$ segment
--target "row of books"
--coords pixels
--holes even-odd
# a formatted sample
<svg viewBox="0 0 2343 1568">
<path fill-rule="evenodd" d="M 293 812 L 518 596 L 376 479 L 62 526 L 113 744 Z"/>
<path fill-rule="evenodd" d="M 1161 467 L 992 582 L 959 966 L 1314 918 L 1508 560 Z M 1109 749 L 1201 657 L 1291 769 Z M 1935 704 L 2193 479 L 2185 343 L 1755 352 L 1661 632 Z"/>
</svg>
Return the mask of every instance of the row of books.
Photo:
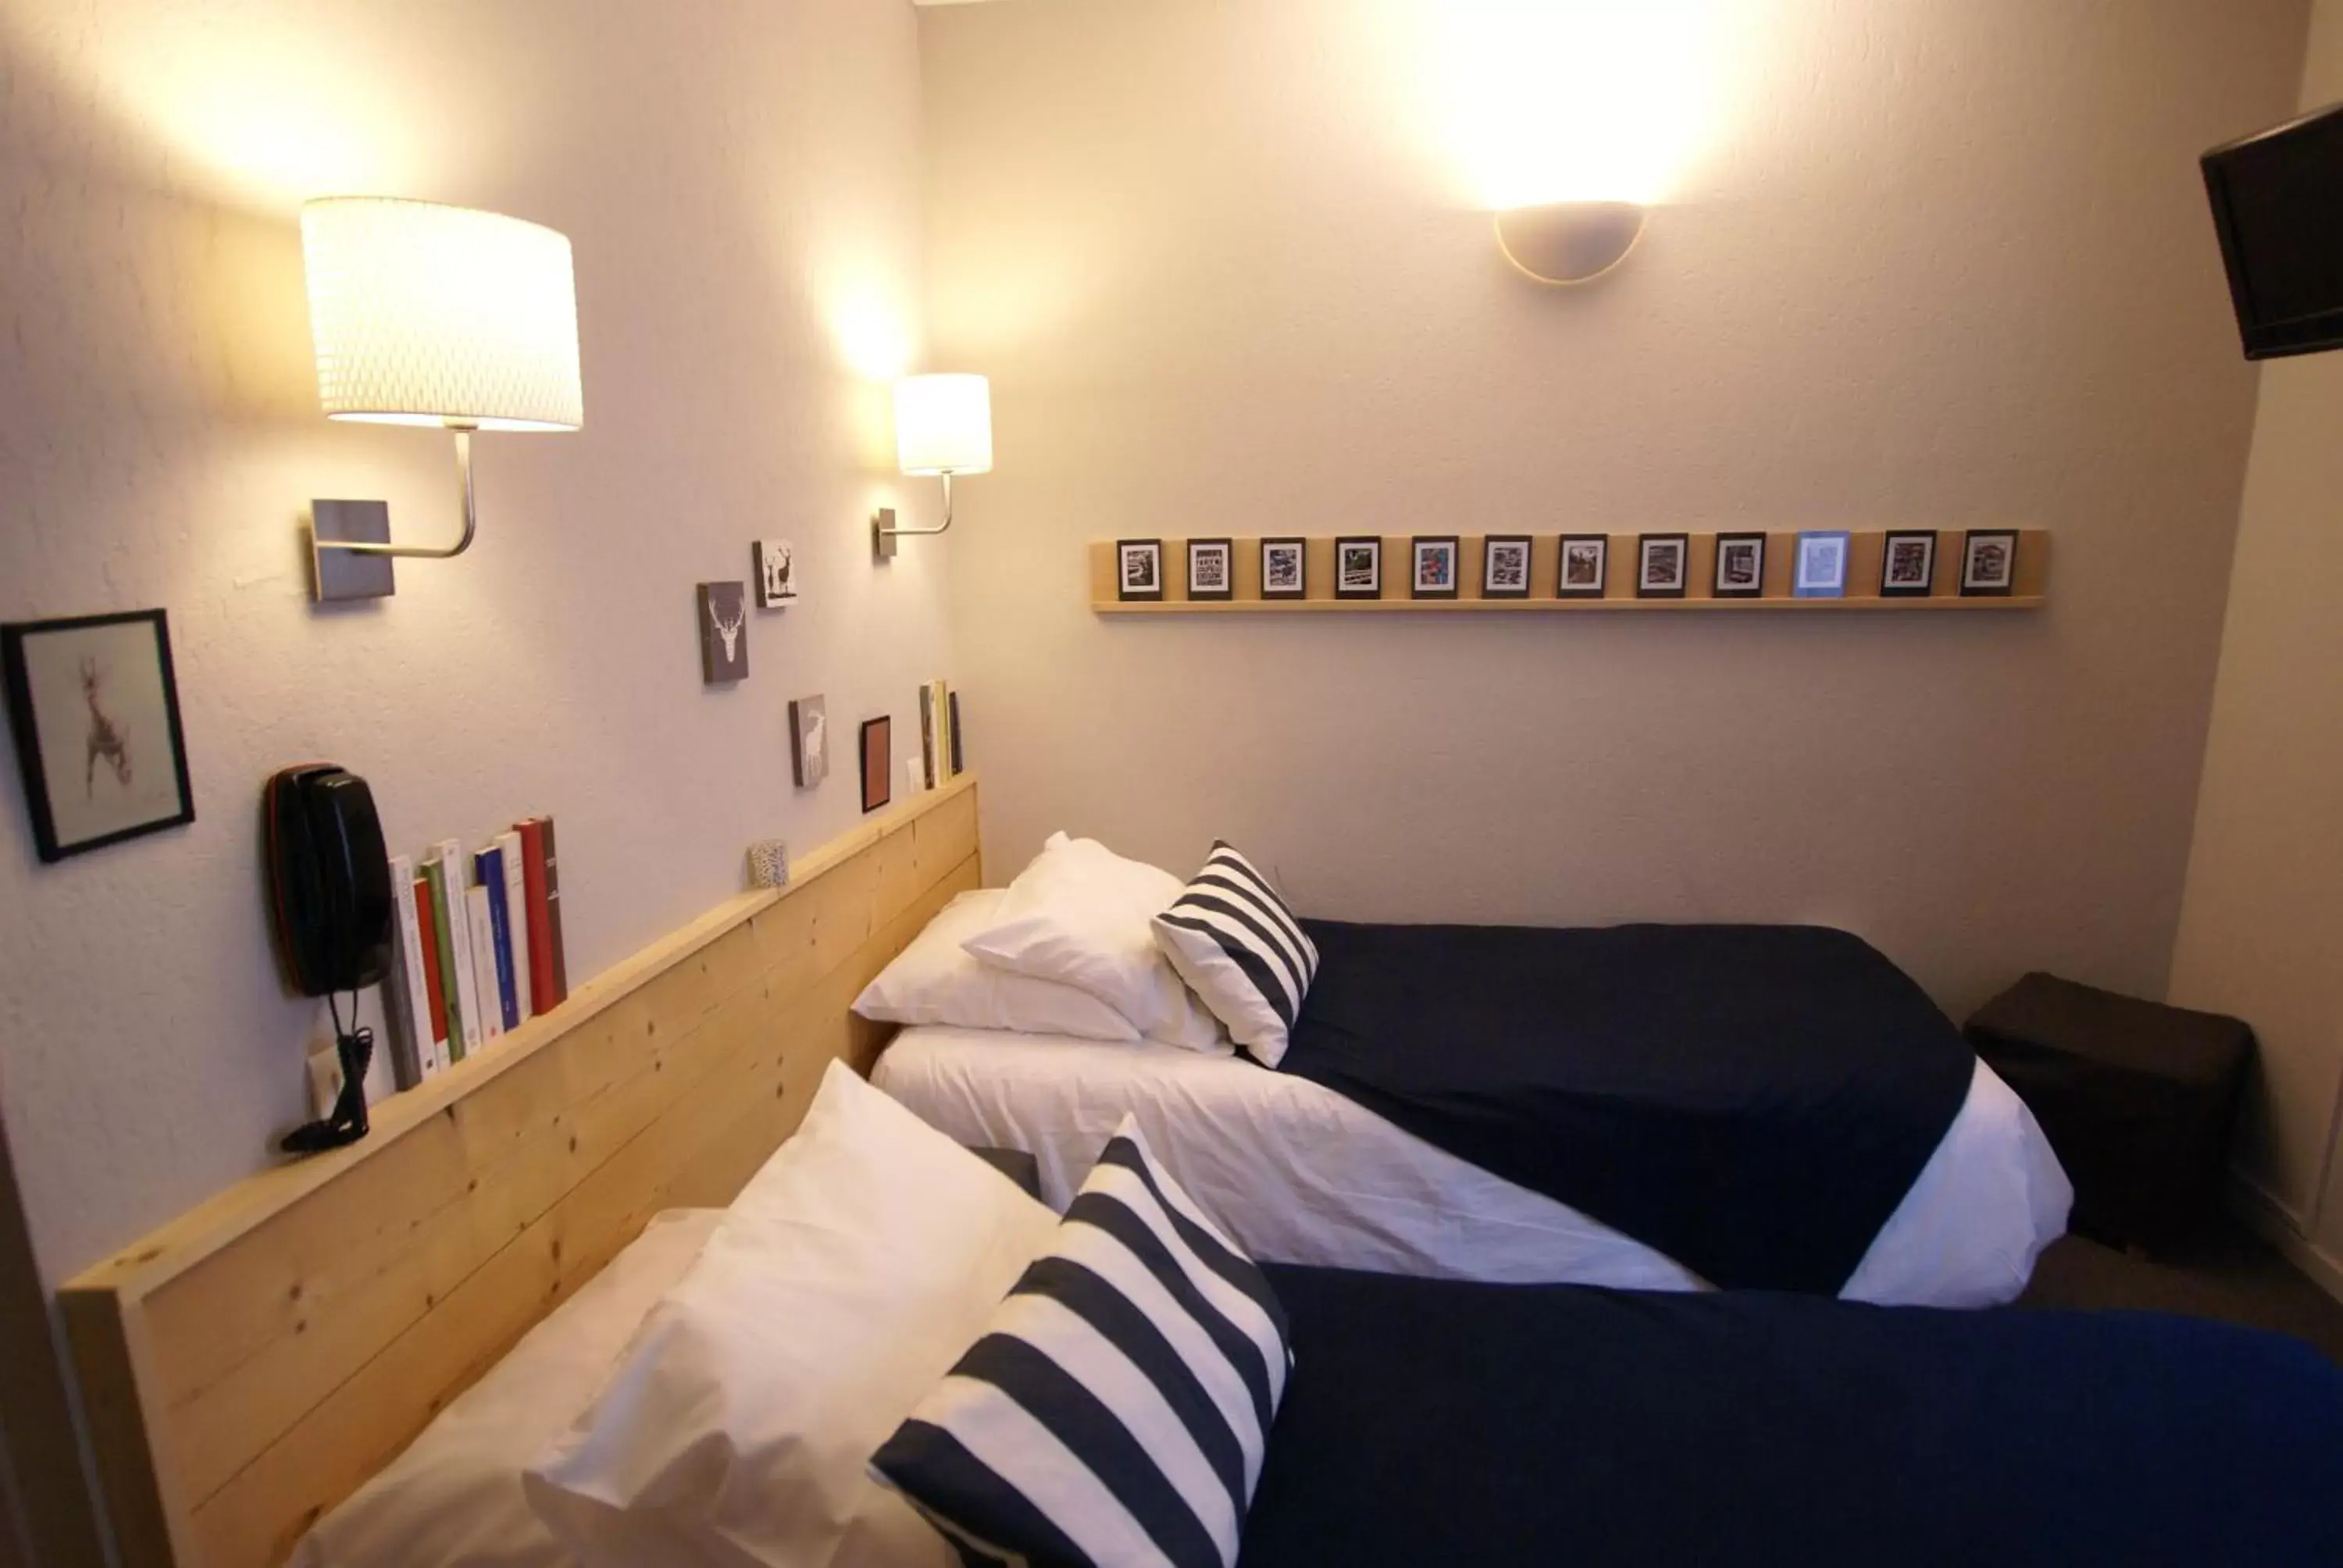
<svg viewBox="0 0 2343 1568">
<path fill-rule="evenodd" d="M 920 709 L 922 750 L 921 764 L 924 788 L 934 789 L 964 770 L 959 697 L 943 679 L 925 683 L 920 689 Z"/>
<path fill-rule="evenodd" d="M 396 922 L 391 974 L 384 988 L 385 1009 L 391 1025 L 393 1070 L 400 1090 L 414 1086 L 564 1001 L 568 994 L 554 825 L 549 816 L 525 819 L 481 849 L 468 854 L 455 839 L 435 844 L 418 863 L 403 855 L 390 858 Z"/>
</svg>

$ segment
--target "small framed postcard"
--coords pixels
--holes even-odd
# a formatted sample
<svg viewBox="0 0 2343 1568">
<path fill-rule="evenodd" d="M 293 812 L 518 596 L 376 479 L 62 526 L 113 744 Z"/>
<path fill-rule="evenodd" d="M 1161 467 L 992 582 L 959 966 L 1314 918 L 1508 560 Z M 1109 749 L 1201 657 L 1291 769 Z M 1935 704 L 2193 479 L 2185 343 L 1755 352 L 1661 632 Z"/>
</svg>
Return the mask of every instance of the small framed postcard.
<svg viewBox="0 0 2343 1568">
<path fill-rule="evenodd" d="M 1719 598 L 1755 598 L 1763 596 L 1767 536 L 1763 533 L 1720 534 L 1717 538 L 1713 593 Z"/>
<path fill-rule="evenodd" d="M 697 584 L 698 626 L 704 684 L 722 684 L 746 679 L 749 669 L 746 631 L 746 584 L 737 581 Z"/>
<path fill-rule="evenodd" d="M 760 608 L 785 608 L 798 601 L 799 589 L 793 547 L 786 540 L 758 540 L 753 543 L 757 602 Z"/>
<path fill-rule="evenodd" d="M 891 715 L 863 720 L 860 731 L 861 808 L 865 814 L 885 808 L 891 799 Z"/>
<path fill-rule="evenodd" d="M 1793 585 L 1794 597 L 1803 598 L 1838 598 L 1845 597 L 1851 538 L 1847 531 L 1804 531 L 1797 537 Z"/>
<path fill-rule="evenodd" d="M 1383 541 L 1381 537 L 1346 537 L 1336 539 L 1336 598 L 1343 599 L 1372 599 L 1382 598 L 1381 562 Z"/>
<path fill-rule="evenodd" d="M 2018 536 L 2014 530 L 1970 531 L 1964 540 L 1961 593 L 1968 597 L 2009 596 L 2014 590 Z"/>
<path fill-rule="evenodd" d="M 1191 600 L 1223 601 L 1234 598 L 1232 540 L 1225 538 L 1192 539 L 1187 542 L 1188 597 Z"/>
<path fill-rule="evenodd" d="M 792 776 L 795 786 L 803 789 L 818 787 L 829 775 L 825 698 L 817 695 L 790 700 L 788 706 L 790 736 Z"/>
<path fill-rule="evenodd" d="M 1161 541 L 1158 539 L 1134 540 L 1118 540 L 1118 598 L 1122 601 L 1161 601 L 1164 597 Z"/>
<path fill-rule="evenodd" d="M 1264 598 L 1301 598 L 1306 596 L 1306 540 L 1298 538 L 1263 538 L 1261 542 L 1261 596 Z"/>
<path fill-rule="evenodd" d="M 1557 577 L 1557 595 L 1565 598 L 1601 598 L 1607 593 L 1607 552 L 1609 541 L 1608 535 L 1562 536 Z"/>
<path fill-rule="evenodd" d="M 1428 538 L 1417 537 L 1412 542 L 1412 597 L 1418 598 L 1457 598 L 1460 539 L 1454 536 Z"/>
<path fill-rule="evenodd" d="M 1684 598 L 1688 575 L 1689 537 L 1683 534 L 1641 535 L 1637 578 L 1637 596 L 1646 598 Z"/>
<path fill-rule="evenodd" d="M 1483 569 L 1481 595 L 1485 598 L 1527 598 L 1531 592 L 1532 539 L 1525 536 L 1513 537 L 1487 537 L 1483 542 Z"/>
<path fill-rule="evenodd" d="M 1884 598 L 1928 597 L 1934 590 L 1938 537 L 1934 531 L 1891 531 L 1885 536 L 1879 594 Z"/>
<path fill-rule="evenodd" d="M 195 813 L 166 613 L 160 609 L 0 626 L 0 649 L 10 718 L 39 858 L 45 863 L 194 820 Z"/>
</svg>

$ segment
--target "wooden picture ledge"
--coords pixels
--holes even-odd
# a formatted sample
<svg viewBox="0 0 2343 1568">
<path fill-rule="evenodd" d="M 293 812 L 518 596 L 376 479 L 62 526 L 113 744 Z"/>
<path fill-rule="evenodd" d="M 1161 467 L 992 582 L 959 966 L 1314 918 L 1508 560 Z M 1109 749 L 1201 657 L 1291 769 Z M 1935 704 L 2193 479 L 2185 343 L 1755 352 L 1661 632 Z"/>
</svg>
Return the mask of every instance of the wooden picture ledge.
<svg viewBox="0 0 2343 1568">
<path fill-rule="evenodd" d="M 1382 594 L 1376 598 L 1337 598 L 1333 536 L 1307 538 L 1304 597 L 1262 598 L 1259 537 L 1232 538 L 1233 596 L 1224 599 L 1190 599 L 1184 538 L 1162 538 L 1163 598 L 1125 601 L 1118 592 L 1117 540 L 1096 541 L 1089 546 L 1091 608 L 1100 616 L 1271 614 L 1527 614 L 1630 612 L 1824 613 L 1872 612 L 2006 612 L 2040 609 L 2046 604 L 2051 535 L 2043 529 L 1996 530 L 2018 534 L 2016 581 L 2007 596 L 1963 596 L 1958 589 L 1964 532 L 1938 531 L 1933 592 L 1925 597 L 1883 598 L 1878 591 L 1886 530 L 1826 530 L 1849 532 L 1847 592 L 1837 598 L 1796 598 L 1791 590 L 1797 531 L 1768 531 L 1763 595 L 1719 598 L 1713 592 L 1717 533 L 1686 532 L 1689 577 L 1683 598 L 1641 598 L 1635 592 L 1638 534 L 1608 534 L 1606 592 L 1600 598 L 1560 598 L 1556 590 L 1562 535 L 1532 534 L 1531 592 L 1524 598 L 1482 597 L 1483 535 L 1423 535 L 1426 538 L 1459 538 L 1459 586 L 1454 598 L 1418 598 L 1411 596 L 1411 536 L 1383 536 Z"/>
</svg>

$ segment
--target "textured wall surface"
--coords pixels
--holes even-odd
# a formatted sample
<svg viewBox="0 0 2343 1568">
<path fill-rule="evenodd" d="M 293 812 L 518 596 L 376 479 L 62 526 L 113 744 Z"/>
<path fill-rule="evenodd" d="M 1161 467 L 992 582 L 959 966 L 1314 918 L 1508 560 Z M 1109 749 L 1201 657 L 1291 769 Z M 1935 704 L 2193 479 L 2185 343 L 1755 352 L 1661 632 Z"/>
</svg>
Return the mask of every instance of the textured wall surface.
<svg viewBox="0 0 2343 1568">
<path fill-rule="evenodd" d="M 973 743 L 987 773 L 988 860 L 1006 869 L 1062 826 L 1184 870 L 1222 834 L 1277 868 L 1305 910 L 1386 920 L 1825 920 L 1865 932 L 1958 1010 L 2035 966 L 2155 995 L 2164 985 L 2179 900 L 2255 387 L 2236 347 L 2195 158 L 2212 143 L 2283 116 L 2295 100 L 2307 11 L 2295 0 L 1721 4 L 1710 26 L 1709 134 L 1627 266 L 1592 289 L 1549 292 L 1513 275 L 1426 140 L 1421 0 L 1021 0 L 925 12 L 921 24 L 930 185 L 930 332 L 939 362 L 994 376 L 998 470 L 966 486 L 953 578 L 957 651 L 984 704 Z M 1111 537 L 1892 526 L 1956 528 L 2000 522 L 2055 530 L 2054 608 L 2037 616 L 1099 618 L 1087 607 L 1085 543 Z"/>
<path fill-rule="evenodd" d="M 2268 362 L 2263 368 L 2193 850 L 2171 982 L 2174 1001 L 2239 1014 L 2255 1025 L 2260 1049 L 2241 1155 L 2245 1171 L 2334 1258 L 2343 1258 L 2343 1191 L 2320 1184 L 2332 1161 L 2338 1090 L 2343 1088 L 2343 838 L 2336 830 L 2343 792 L 2343 619 L 2333 588 L 2343 576 L 2343 527 L 2338 527 L 2337 498 L 2343 491 L 2343 353 Z M 2322 0 L 2315 14 L 2300 103 L 2308 109 L 2343 98 L 2343 4 Z"/>
<path fill-rule="evenodd" d="M 262 1163 L 274 1134 L 305 1115 L 301 1062 L 323 1009 L 282 994 L 266 940 L 256 854 L 258 784 L 278 765 L 331 757 L 371 780 L 395 847 L 486 836 L 531 810 L 558 817 L 573 982 L 739 889 L 745 843 L 772 834 L 809 848 L 860 818 L 850 747 L 818 793 L 790 789 L 785 701 L 820 691 L 840 730 L 889 709 L 916 736 L 916 682 L 947 671 L 941 541 L 870 565 L 867 513 L 892 500 L 925 517 L 934 495 L 894 477 L 884 387 L 920 351 L 920 150 L 915 13 L 890 0 L 419 4 L 0 0 L 0 619 L 166 606 L 171 616 L 199 816 L 192 828 L 39 867 L 11 758 L 0 784 L 0 1088 L 45 1273 L 62 1277 Z M 296 216 L 301 197 L 347 192 L 407 195 L 509 212 L 566 231 L 576 246 L 587 415 L 578 435 L 480 437 L 481 542 L 460 561 L 402 563 L 395 600 L 324 610 L 308 603 L 300 519 L 310 497 L 384 497 L 400 535 L 441 538 L 455 528 L 450 442 L 436 433 L 330 424 L 317 411 Z M 748 577 L 758 536 L 799 545 L 804 602 L 750 618 L 751 678 L 730 690 L 700 685 L 693 583 Z"/>
</svg>

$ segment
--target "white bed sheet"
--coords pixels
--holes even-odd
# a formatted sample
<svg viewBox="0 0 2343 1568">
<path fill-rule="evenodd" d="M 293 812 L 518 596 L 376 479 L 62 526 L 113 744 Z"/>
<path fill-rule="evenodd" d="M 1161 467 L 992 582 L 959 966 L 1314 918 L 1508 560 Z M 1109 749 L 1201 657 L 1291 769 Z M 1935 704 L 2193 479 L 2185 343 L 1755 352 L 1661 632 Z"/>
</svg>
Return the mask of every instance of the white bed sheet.
<svg viewBox="0 0 2343 1568">
<path fill-rule="evenodd" d="M 1503 1282 L 1572 1282 L 1635 1289 L 1698 1290 L 1708 1286 L 1684 1266 L 1561 1202 L 1513 1184 L 1440 1150 L 1322 1085 L 1242 1061 L 1158 1046 L 927 1026 L 904 1030 L 879 1060 L 872 1081 L 963 1144 L 1021 1149 L 1036 1156 L 1045 1201 L 1062 1210 L 1122 1116 L 1134 1112 L 1166 1168 L 1253 1255 L 1265 1261 Z M 2016 1094 L 1980 1060 L 1961 1112 L 1841 1293 L 1845 1300 L 1974 1308 L 2007 1302 L 2023 1291 L 2039 1251 L 2064 1231 L 2073 1191 L 2040 1129 Z"/>
</svg>

